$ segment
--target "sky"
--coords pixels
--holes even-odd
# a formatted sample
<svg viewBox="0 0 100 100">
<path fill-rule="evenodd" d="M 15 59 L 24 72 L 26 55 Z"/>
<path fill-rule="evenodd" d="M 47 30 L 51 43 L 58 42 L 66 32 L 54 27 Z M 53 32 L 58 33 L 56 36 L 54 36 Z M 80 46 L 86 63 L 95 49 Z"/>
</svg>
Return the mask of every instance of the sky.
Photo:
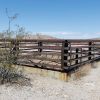
<svg viewBox="0 0 100 100">
<path fill-rule="evenodd" d="M 26 30 L 32 34 L 40 33 L 43 34 L 49 35 L 60 38 L 67 39 L 74 39 L 81 38 L 79 39 L 88 38 L 96 38 L 100 37 L 100 0 L 0 0 L 0 31 L 4 31 L 4 30 L 8 29 L 8 19 L 5 11 L 6 7 L 8 10 L 9 16 L 13 16 L 16 13 L 18 13 L 18 15 L 16 19 L 11 22 L 11 28 L 12 30 L 16 30 L 16 25 L 18 25 L 25 28 Z"/>
</svg>

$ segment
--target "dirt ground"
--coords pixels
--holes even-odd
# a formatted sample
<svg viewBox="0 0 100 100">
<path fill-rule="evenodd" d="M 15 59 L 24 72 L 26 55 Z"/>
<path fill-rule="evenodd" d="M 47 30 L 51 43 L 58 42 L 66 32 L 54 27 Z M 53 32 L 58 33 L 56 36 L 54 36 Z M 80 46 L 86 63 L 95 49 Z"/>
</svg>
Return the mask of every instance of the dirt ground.
<svg viewBox="0 0 100 100">
<path fill-rule="evenodd" d="M 77 80 L 73 80 L 68 82 L 64 82 L 56 79 L 45 77 L 43 77 L 39 75 L 32 74 L 28 74 L 27 77 L 31 78 L 31 84 L 33 85 L 25 86 L 21 87 L 21 86 L 5 84 L 7 85 L 1 85 L 0 88 L 0 100 L 100 100 L 100 65 L 99 63 L 96 67 L 98 68 L 92 68 L 89 74 Z"/>
</svg>

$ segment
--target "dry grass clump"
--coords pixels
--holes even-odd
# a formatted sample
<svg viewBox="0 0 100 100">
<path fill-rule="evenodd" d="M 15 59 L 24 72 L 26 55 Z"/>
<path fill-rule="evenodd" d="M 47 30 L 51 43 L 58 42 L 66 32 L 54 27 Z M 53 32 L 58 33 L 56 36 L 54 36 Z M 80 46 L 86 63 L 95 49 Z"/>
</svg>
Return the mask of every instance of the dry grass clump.
<svg viewBox="0 0 100 100">
<path fill-rule="evenodd" d="M 80 79 L 80 78 L 85 76 L 88 75 L 91 69 L 91 64 L 86 64 L 84 65 L 77 70 L 78 71 L 74 73 L 75 80 L 76 79 Z"/>
<path fill-rule="evenodd" d="M 91 64 L 92 69 L 93 68 L 97 68 L 98 66 L 97 67 L 97 62 L 96 61 L 92 63 Z"/>
<path fill-rule="evenodd" d="M 23 86 L 28 85 L 32 85 L 30 83 L 30 79 L 25 77 L 25 75 L 23 73 L 23 69 L 18 70 L 20 69 L 19 68 L 13 67 L 10 68 L 2 66 L 1 64 L 0 66 L 0 83 L 3 84 L 9 83 L 13 84 L 17 84 Z"/>
</svg>

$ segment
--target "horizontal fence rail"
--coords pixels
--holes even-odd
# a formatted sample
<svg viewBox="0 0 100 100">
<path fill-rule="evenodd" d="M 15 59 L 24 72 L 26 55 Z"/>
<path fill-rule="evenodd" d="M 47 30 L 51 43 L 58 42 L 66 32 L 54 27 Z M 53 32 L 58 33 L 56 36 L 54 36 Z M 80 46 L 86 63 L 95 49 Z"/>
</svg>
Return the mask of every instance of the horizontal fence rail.
<svg viewBox="0 0 100 100">
<path fill-rule="evenodd" d="M 2 50 L 6 48 L 9 51 L 7 52 L 12 52 L 15 56 L 16 54 L 16 60 L 15 64 L 24 65 L 26 65 L 32 67 L 37 67 L 46 69 L 51 70 L 64 71 L 68 72 L 72 71 L 76 69 L 80 66 L 87 63 L 100 59 L 100 40 L 96 40 L 86 39 L 85 40 L 81 39 L 73 40 L 70 39 L 66 40 L 62 39 L 58 39 L 40 40 L 35 40 L 15 39 L 0 39 L 0 49 Z M 0 58 L 2 58 L 2 54 L 0 54 Z"/>
</svg>

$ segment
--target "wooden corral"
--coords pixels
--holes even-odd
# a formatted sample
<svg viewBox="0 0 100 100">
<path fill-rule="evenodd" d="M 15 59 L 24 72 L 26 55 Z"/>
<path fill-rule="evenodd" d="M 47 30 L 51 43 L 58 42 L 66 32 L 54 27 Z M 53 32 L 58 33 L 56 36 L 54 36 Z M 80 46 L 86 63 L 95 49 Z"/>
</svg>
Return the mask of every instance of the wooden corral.
<svg viewBox="0 0 100 100">
<path fill-rule="evenodd" d="M 93 40 L 89 39 L 81 40 L 83 39 L 78 40 L 74 40 L 68 39 L 70 40 L 58 39 L 40 40 L 29 40 L 21 39 L 23 40 L 17 39 L 0 39 L 0 48 L 6 48 L 14 55 L 16 55 L 16 60 L 15 64 L 20 65 L 37 68 L 49 70 L 56 71 L 64 73 L 68 73 L 72 72 L 76 70 L 81 66 L 85 64 L 87 64 L 96 60 L 99 60 L 100 58 L 100 40 Z M 10 49 L 9 47 L 10 44 Z"/>
</svg>

